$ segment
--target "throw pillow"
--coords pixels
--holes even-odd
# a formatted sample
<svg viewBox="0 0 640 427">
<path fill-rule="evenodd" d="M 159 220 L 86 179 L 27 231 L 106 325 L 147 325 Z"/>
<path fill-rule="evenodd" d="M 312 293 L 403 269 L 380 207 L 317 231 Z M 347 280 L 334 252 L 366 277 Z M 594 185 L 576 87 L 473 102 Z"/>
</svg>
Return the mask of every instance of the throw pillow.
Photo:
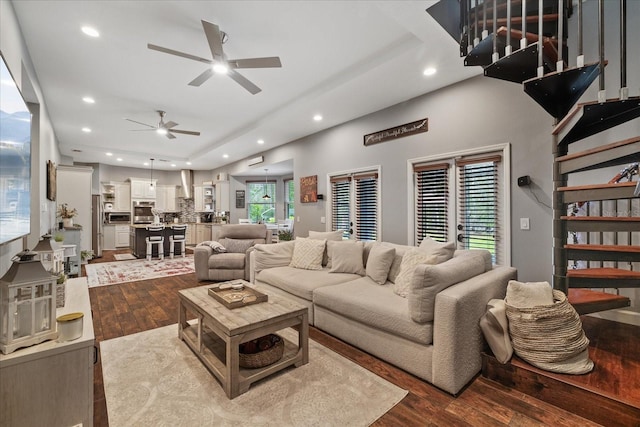
<svg viewBox="0 0 640 427">
<path fill-rule="evenodd" d="M 309 231 L 308 238 L 312 239 L 316 239 L 330 241 L 343 241 L 343 230 L 337 230 L 335 231 L 325 232 L 313 231 Z M 322 266 L 326 266 L 330 267 L 331 265 L 329 255 L 327 250 L 325 249 L 323 256 L 322 262 Z"/>
<path fill-rule="evenodd" d="M 513 354 L 513 348 L 510 339 L 505 301 L 501 299 L 491 299 L 487 305 L 487 311 L 480 320 L 480 327 L 487 342 L 497 360 L 503 364 L 507 363 L 511 358 Z"/>
<path fill-rule="evenodd" d="M 507 304 L 517 308 L 530 308 L 541 305 L 550 305 L 554 303 L 552 286 L 547 282 L 521 282 L 514 280 L 510 280 L 508 284 L 505 299 Z"/>
<path fill-rule="evenodd" d="M 419 264 L 436 264 L 438 259 L 436 255 L 433 255 L 426 251 L 416 248 L 412 248 L 404 254 L 400 267 L 400 270 L 396 279 L 393 290 L 397 294 L 405 298 L 407 297 L 410 290 L 412 280 L 415 267 Z"/>
<path fill-rule="evenodd" d="M 427 251 L 432 254 L 437 256 L 437 260 L 436 264 L 444 262 L 452 258 L 455 251 L 456 247 L 454 242 L 442 243 L 434 240 L 427 236 L 422 240 L 419 248 Z"/>
<path fill-rule="evenodd" d="M 222 243 L 226 249 L 228 253 L 246 253 L 247 250 L 254 245 L 254 239 L 239 239 L 225 238 L 221 239 L 220 243 Z"/>
<path fill-rule="evenodd" d="M 288 241 L 277 244 L 259 244 L 255 245 L 254 260 L 254 271 L 257 273 L 265 269 L 284 266 L 289 266 L 291 261 L 295 245 L 295 241 Z"/>
<path fill-rule="evenodd" d="M 366 265 L 366 275 L 372 279 L 376 284 L 385 285 L 392 264 L 395 258 L 396 251 L 395 248 L 383 246 L 381 243 L 375 243 L 370 250 Z"/>
<path fill-rule="evenodd" d="M 335 241 L 327 241 L 327 251 L 332 260 L 332 266 L 329 273 L 351 273 L 363 276 L 365 275 L 365 269 L 363 263 L 363 256 L 364 244 L 360 241 L 343 241 L 339 242 Z"/>
<path fill-rule="evenodd" d="M 322 258 L 325 251 L 326 240 L 321 240 L 297 237 L 295 241 L 295 244 L 291 261 L 289 265 L 291 267 L 310 270 L 322 270 Z"/>
<path fill-rule="evenodd" d="M 204 241 L 200 243 L 196 246 L 207 246 L 211 247 L 214 253 L 223 253 L 227 252 L 227 249 L 220 243 L 216 241 Z"/>
</svg>

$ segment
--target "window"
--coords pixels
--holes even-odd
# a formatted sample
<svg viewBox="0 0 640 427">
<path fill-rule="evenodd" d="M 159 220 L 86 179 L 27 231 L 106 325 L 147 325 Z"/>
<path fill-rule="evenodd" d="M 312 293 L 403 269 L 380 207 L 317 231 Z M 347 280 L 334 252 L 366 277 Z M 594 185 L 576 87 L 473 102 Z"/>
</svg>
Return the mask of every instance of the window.
<svg viewBox="0 0 640 427">
<path fill-rule="evenodd" d="M 413 161 L 414 214 L 413 235 L 416 246 L 427 236 L 441 242 L 456 240 L 458 249 L 485 249 L 491 252 L 494 264 L 510 264 L 510 256 L 506 246 L 509 229 L 508 195 L 504 187 L 509 166 L 504 163 L 508 156 L 508 145 L 502 145 L 500 151 L 494 147 L 486 152 L 467 153 L 443 158 Z"/>
<path fill-rule="evenodd" d="M 293 220 L 295 217 L 295 210 L 294 206 L 295 200 L 294 181 L 293 179 L 289 179 L 284 181 L 285 197 L 285 207 L 284 218 Z"/>
<path fill-rule="evenodd" d="M 379 185 L 379 175 L 377 170 L 366 170 L 361 172 L 343 173 L 329 177 L 330 185 L 330 218 L 331 230 L 345 230 L 344 238 L 353 238 L 357 240 L 370 241 L 377 240 L 380 234 L 379 225 L 380 198 Z"/>
<path fill-rule="evenodd" d="M 275 222 L 276 185 L 275 181 L 266 182 L 262 181 L 260 182 L 247 182 L 247 187 L 249 195 L 248 199 L 248 217 L 253 223 L 266 222 Z M 264 199 L 264 195 L 268 195 L 270 199 Z"/>
</svg>

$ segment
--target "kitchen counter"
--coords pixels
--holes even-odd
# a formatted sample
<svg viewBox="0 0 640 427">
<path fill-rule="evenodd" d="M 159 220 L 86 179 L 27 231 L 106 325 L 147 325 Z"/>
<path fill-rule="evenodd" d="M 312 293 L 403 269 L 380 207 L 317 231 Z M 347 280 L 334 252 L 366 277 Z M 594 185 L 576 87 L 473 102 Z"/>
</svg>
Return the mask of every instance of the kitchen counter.
<svg viewBox="0 0 640 427">
<path fill-rule="evenodd" d="M 191 225 L 196 223 L 162 223 L 164 224 L 160 224 L 166 228 L 171 228 L 172 226 L 187 225 Z M 146 227 L 153 225 L 151 224 L 132 224 L 130 225 L 132 228 L 141 229 L 146 229 Z"/>
<path fill-rule="evenodd" d="M 145 258 L 147 254 L 146 251 L 146 242 L 147 232 L 146 227 L 151 224 L 135 224 L 131 226 L 131 231 L 130 242 L 132 254 L 138 258 Z M 164 224 L 163 236 L 164 236 L 163 252 L 165 257 L 168 257 L 170 252 L 170 241 L 169 237 L 173 234 L 172 226 L 181 225 L 187 225 L 187 233 L 189 232 L 190 224 L 169 223 L 171 224 Z M 174 256 L 182 256 L 182 245 L 179 245 L 176 249 Z M 154 250 L 153 257 L 157 257 L 158 255 Z M 158 246 L 154 246 L 155 249 Z"/>
</svg>

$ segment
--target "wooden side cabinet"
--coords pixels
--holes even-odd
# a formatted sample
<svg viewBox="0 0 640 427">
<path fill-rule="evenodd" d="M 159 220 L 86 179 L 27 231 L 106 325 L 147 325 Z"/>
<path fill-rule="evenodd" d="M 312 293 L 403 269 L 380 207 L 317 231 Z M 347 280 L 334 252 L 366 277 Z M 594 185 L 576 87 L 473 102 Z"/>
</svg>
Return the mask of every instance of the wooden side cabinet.
<svg viewBox="0 0 640 427">
<path fill-rule="evenodd" d="M 29 347 L 20 349 L 6 355 L 0 353 L 0 426 L 93 426 L 93 367 L 96 356 L 94 345 L 94 334 L 87 281 L 85 277 L 68 280 L 65 293 L 66 299 L 64 307 L 57 309 L 56 317 L 68 313 L 83 312 L 83 335 L 76 340 L 65 342 L 53 340 Z"/>
</svg>

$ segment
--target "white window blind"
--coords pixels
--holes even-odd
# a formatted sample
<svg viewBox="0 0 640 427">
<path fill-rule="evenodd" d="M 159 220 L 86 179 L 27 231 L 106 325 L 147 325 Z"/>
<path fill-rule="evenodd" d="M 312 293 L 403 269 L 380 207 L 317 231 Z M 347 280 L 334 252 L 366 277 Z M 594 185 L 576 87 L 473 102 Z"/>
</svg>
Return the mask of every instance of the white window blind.
<svg viewBox="0 0 640 427">
<path fill-rule="evenodd" d="M 450 166 L 447 162 L 438 164 L 424 165 L 414 165 L 414 173 L 415 191 L 416 199 L 415 204 L 416 208 L 415 215 L 416 232 L 415 239 L 417 246 L 421 243 L 426 235 L 437 241 L 446 242 L 449 237 L 449 170 Z"/>
<path fill-rule="evenodd" d="M 356 240 L 373 241 L 377 240 L 378 218 L 378 173 L 358 175 L 354 176 L 355 182 L 355 189 L 356 207 L 355 211 L 356 219 Z"/>
<path fill-rule="evenodd" d="M 349 231 L 351 228 L 351 219 L 350 215 L 351 209 L 351 177 L 347 176 L 331 178 L 331 208 L 332 220 L 331 225 L 333 231 L 338 230 L 344 230 L 344 238 L 349 238 Z"/>
<path fill-rule="evenodd" d="M 331 230 L 345 230 L 344 238 L 366 241 L 376 241 L 380 234 L 379 223 L 380 201 L 379 173 L 376 169 L 356 171 L 330 176 L 331 192 Z"/>
</svg>

